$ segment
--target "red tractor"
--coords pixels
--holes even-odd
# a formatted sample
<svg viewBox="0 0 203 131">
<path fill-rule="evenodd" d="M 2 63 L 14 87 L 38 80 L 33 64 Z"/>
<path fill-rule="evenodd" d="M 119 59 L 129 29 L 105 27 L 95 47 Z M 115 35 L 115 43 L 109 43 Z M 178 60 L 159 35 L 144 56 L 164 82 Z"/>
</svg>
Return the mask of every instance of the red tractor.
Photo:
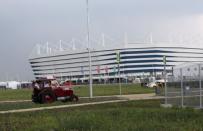
<svg viewBox="0 0 203 131">
<path fill-rule="evenodd" d="M 78 96 L 75 95 L 72 90 L 71 85 L 67 85 L 63 84 L 64 85 L 59 85 L 57 81 L 54 79 L 38 79 L 40 80 L 33 81 L 33 88 L 32 101 L 35 103 L 49 103 L 53 102 L 57 100 L 59 100 L 63 102 L 70 101 L 78 101 Z"/>
</svg>

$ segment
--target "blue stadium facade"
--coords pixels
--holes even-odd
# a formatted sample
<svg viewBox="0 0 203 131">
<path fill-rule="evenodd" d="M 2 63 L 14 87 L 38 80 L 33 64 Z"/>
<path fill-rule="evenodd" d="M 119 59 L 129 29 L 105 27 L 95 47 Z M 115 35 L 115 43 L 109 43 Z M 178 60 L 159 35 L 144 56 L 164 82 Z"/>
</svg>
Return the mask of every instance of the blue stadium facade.
<svg viewBox="0 0 203 131">
<path fill-rule="evenodd" d="M 118 65 L 116 59 L 116 52 L 120 52 L 120 72 L 122 78 L 135 77 L 145 75 L 161 75 L 164 69 L 163 56 L 166 56 L 167 61 L 166 66 L 167 71 L 171 71 L 173 66 L 181 64 L 187 62 L 203 62 L 203 48 L 180 47 L 162 47 L 152 46 L 148 46 L 140 47 L 133 46 L 135 47 L 110 48 L 106 48 L 94 50 L 91 50 L 93 80 L 104 79 L 112 79 L 118 77 Z M 77 50 L 73 51 L 69 51 L 63 51 L 52 54 L 42 54 L 30 57 L 29 60 L 30 63 L 35 76 L 37 78 L 43 77 L 49 75 L 53 75 L 60 79 L 67 80 L 65 79 L 78 80 L 88 80 L 89 74 L 89 67 L 88 50 Z"/>
</svg>

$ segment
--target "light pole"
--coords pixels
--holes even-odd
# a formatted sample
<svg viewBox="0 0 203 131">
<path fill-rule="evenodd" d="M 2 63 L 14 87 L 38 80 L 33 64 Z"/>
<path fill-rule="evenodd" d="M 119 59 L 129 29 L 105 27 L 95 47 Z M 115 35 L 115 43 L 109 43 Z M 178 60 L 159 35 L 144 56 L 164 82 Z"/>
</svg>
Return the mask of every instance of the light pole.
<svg viewBox="0 0 203 131">
<path fill-rule="evenodd" d="M 166 65 L 166 56 L 163 56 L 164 70 L 164 82 L 165 96 L 165 104 L 168 104 L 167 93 L 168 93 L 167 89 L 166 76 L 167 78 Z"/>
<path fill-rule="evenodd" d="M 87 4 L 89 4 L 88 0 L 86 0 L 86 4 L 87 18 L 87 35 L 88 49 L 89 63 L 89 94 L 91 99 L 93 97 L 92 84 L 92 64 L 91 57 L 90 42 L 90 37 L 89 33 L 90 35 L 89 30 L 89 5 Z"/>
<path fill-rule="evenodd" d="M 118 50 L 116 53 L 116 58 L 118 66 L 118 70 L 119 82 L 119 88 L 120 96 L 122 94 L 121 87 L 120 73 L 120 52 Z"/>
</svg>

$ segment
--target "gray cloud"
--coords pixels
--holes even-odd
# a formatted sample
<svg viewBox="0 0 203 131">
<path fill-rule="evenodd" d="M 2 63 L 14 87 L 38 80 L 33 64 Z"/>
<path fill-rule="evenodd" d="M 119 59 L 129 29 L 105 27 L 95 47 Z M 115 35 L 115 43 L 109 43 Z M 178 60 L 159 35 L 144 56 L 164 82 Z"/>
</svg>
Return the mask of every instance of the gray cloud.
<svg viewBox="0 0 203 131">
<path fill-rule="evenodd" d="M 53 42 L 61 39 L 65 40 L 69 40 L 73 37 L 80 38 L 85 37 L 86 29 L 86 13 L 85 0 L 15 0 L 17 1 L 9 0 L 0 0 L 0 58 L 1 62 L 0 67 L 1 79 L 6 79 L 6 75 L 12 78 L 19 77 L 23 79 L 31 79 L 33 78 L 31 69 L 28 60 L 29 54 L 36 43 L 44 43 L 49 40 Z M 190 36 L 190 34 L 201 34 L 203 30 L 201 26 L 201 15 L 203 15 L 203 7 L 202 9 L 203 2 L 199 0 L 150 0 L 89 0 L 90 2 L 91 37 L 94 37 L 94 32 L 103 32 L 122 41 L 124 32 L 127 32 L 131 41 L 142 40 L 146 39 L 147 35 L 152 32 L 155 40 L 165 40 L 170 35 L 177 36 L 177 34 L 186 34 Z"/>
</svg>

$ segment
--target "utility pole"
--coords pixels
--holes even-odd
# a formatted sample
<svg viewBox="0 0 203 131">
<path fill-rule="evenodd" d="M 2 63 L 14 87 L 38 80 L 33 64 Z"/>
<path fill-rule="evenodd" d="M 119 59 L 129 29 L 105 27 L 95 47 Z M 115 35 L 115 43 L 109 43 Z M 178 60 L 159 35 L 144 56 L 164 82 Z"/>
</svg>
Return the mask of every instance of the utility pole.
<svg viewBox="0 0 203 131">
<path fill-rule="evenodd" d="M 120 73 L 120 52 L 118 50 L 116 53 L 116 60 L 118 65 L 118 69 L 119 83 L 119 93 L 121 96 L 122 93 L 121 86 Z"/>
<path fill-rule="evenodd" d="M 88 49 L 89 63 L 89 92 L 90 98 L 93 98 L 92 81 L 92 65 L 91 56 L 90 41 L 89 25 L 89 2 L 90 1 L 86 0 L 86 4 L 87 18 L 87 35 Z"/>
<path fill-rule="evenodd" d="M 202 107 L 202 90 L 201 77 L 201 64 L 198 64 L 199 68 L 199 82 L 200 96 L 200 110 Z"/>
<path fill-rule="evenodd" d="M 165 91 L 165 104 L 168 104 L 167 93 L 168 93 L 167 89 L 166 78 L 167 74 L 166 69 L 166 56 L 163 56 L 164 70 L 164 85 L 165 89 L 164 87 Z"/>
<path fill-rule="evenodd" d="M 120 63 L 118 64 L 119 74 L 119 90 L 120 96 L 122 93 L 121 89 L 121 85 L 120 72 Z"/>
</svg>

